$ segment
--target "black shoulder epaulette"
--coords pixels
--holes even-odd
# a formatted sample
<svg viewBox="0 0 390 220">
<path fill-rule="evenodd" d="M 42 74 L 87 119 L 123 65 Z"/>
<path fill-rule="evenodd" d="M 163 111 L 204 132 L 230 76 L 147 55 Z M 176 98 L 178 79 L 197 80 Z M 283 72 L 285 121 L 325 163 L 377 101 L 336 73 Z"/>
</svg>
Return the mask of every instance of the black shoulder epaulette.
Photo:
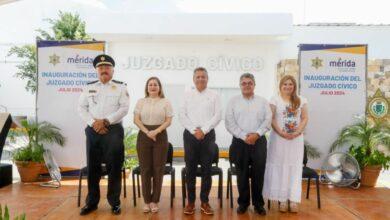
<svg viewBox="0 0 390 220">
<path fill-rule="evenodd" d="M 98 82 L 98 80 L 93 81 L 89 82 L 88 81 L 87 85 L 93 84 Z"/>
<path fill-rule="evenodd" d="M 127 85 L 127 84 L 121 81 L 113 80 L 111 81 L 118 84 L 120 84 Z"/>
</svg>

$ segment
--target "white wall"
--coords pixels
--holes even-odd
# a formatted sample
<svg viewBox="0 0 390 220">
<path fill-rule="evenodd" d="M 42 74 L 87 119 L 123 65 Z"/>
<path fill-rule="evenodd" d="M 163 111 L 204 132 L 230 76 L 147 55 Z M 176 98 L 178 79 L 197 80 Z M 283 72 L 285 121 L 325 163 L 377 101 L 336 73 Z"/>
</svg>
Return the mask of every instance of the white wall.
<svg viewBox="0 0 390 220">
<path fill-rule="evenodd" d="M 192 85 L 192 73 L 194 66 L 184 70 L 160 69 L 154 69 L 148 70 L 142 69 L 138 70 L 126 68 L 128 57 L 135 56 L 172 58 L 183 57 L 192 57 L 199 60 L 199 66 L 205 66 L 209 71 L 209 87 L 220 88 L 239 88 L 239 76 L 244 72 L 251 72 L 255 75 L 257 82 L 256 93 L 260 95 L 268 98 L 273 94 L 276 66 L 279 59 L 279 50 L 278 43 L 274 42 L 259 43 L 233 42 L 209 42 L 205 41 L 183 42 L 167 42 L 149 41 L 148 40 L 141 42 L 108 42 L 108 54 L 112 55 L 117 61 L 114 78 L 127 82 L 129 91 L 131 95 L 130 113 L 126 118 L 125 125 L 132 125 L 132 112 L 137 100 L 144 96 L 144 88 L 146 80 L 151 76 L 158 76 L 164 85 L 171 89 L 172 85 L 178 85 L 179 87 L 189 89 Z M 226 69 L 213 70 L 208 61 L 210 57 L 245 58 L 255 58 L 262 61 L 262 67 L 257 70 L 244 70 L 239 68 L 234 70 L 224 70 Z M 174 110 L 176 114 L 174 118 L 172 127 L 181 129 L 170 129 L 169 134 L 174 146 L 178 146 L 182 147 L 182 135 L 183 129 L 179 124 L 177 115 L 179 103 L 177 103 L 183 95 L 183 91 L 174 94 L 168 98 L 174 102 L 175 109 Z M 223 120 L 217 128 L 217 142 L 219 146 L 224 148 L 229 147 L 231 140 L 231 136 L 226 132 Z"/>
</svg>

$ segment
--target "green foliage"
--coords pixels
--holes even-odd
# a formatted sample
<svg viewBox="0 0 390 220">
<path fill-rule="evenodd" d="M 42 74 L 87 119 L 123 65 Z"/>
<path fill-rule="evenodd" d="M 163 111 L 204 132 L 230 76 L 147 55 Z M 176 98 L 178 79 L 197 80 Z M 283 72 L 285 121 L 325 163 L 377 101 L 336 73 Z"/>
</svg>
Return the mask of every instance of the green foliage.
<svg viewBox="0 0 390 220">
<path fill-rule="evenodd" d="M 317 148 L 305 141 L 304 146 L 306 150 L 307 156 L 307 157 L 311 159 L 316 159 L 321 157 L 321 153 Z"/>
<path fill-rule="evenodd" d="M 125 158 L 123 166 L 127 169 L 130 170 L 135 167 L 138 166 L 139 162 L 138 163 L 138 158 L 133 156 L 131 157 L 127 157 Z"/>
<path fill-rule="evenodd" d="M 125 131 L 124 139 L 124 143 L 126 155 L 136 155 L 136 145 L 138 132 L 136 129 L 130 128 L 126 128 Z"/>
<path fill-rule="evenodd" d="M 390 150 L 390 124 L 386 121 L 374 121 L 364 117 L 359 118 L 358 122 L 352 125 L 343 128 L 338 137 L 332 145 L 331 152 L 348 144 L 350 145 L 349 149 L 349 153 L 356 158 L 361 168 L 370 165 L 381 165 L 383 168 L 388 169 L 390 164 L 390 158 L 387 154 Z"/>
<path fill-rule="evenodd" d="M 138 160 L 136 148 L 137 136 L 138 131 L 132 128 L 127 128 L 125 131 L 124 141 L 125 149 L 125 156 L 124 167 L 127 169 L 131 169 L 136 166 L 138 165 Z"/>
<path fill-rule="evenodd" d="M 60 133 L 60 129 L 48 122 L 39 122 L 23 120 L 21 123 L 22 127 L 21 129 L 14 129 L 10 134 L 12 138 L 9 140 L 16 142 L 18 137 L 27 137 L 27 144 L 16 150 L 13 155 L 13 159 L 16 161 L 25 161 L 42 162 L 44 161 L 43 156 L 44 149 L 42 144 L 51 144 L 55 143 L 61 146 L 64 146 L 66 140 L 64 136 Z"/>
<path fill-rule="evenodd" d="M 368 152 L 368 148 L 362 145 L 358 146 L 352 145 L 349 149 L 349 153 L 356 159 L 361 169 L 365 167 L 366 166 L 380 165 L 385 169 L 389 169 L 390 161 L 390 156 L 386 156 L 385 153 L 375 149 L 369 155 Z"/>
<path fill-rule="evenodd" d="M 91 40 L 91 38 L 85 31 L 85 22 L 81 20 L 79 14 L 73 14 L 69 12 L 65 12 L 59 11 L 58 19 L 45 19 L 51 26 L 51 30 L 55 35 L 50 35 L 47 31 L 40 29 L 37 30 L 41 36 L 38 36 L 38 39 L 43 40 Z"/>
<path fill-rule="evenodd" d="M 15 76 L 24 80 L 27 80 L 27 84 L 25 85 L 25 89 L 31 93 L 35 93 L 37 89 L 37 66 L 36 59 L 37 61 L 36 46 L 34 45 L 24 45 L 19 47 L 15 46 L 11 47 L 10 51 L 8 52 L 8 56 L 10 56 L 14 55 L 19 58 L 21 58 L 22 62 L 21 63 L 16 65 L 16 67 L 18 70 L 15 75 Z"/>
<path fill-rule="evenodd" d="M 13 160 L 16 161 L 25 161 L 40 162 L 44 162 L 43 153 L 44 153 L 44 149 L 42 145 L 35 145 L 37 146 L 27 147 L 23 147 L 17 150 L 13 153 Z"/>
<path fill-rule="evenodd" d="M 50 29 L 53 35 L 46 31 L 41 29 L 36 30 L 41 35 L 36 37 L 39 40 L 91 40 L 91 38 L 85 31 L 85 22 L 81 21 L 80 17 L 77 13 L 75 14 L 60 11 L 57 19 L 45 19 L 51 25 Z M 24 89 L 34 94 L 37 90 L 37 62 L 36 45 L 24 45 L 22 46 L 13 46 L 8 53 L 8 57 L 14 55 L 22 60 L 21 64 L 16 65 L 18 70 L 14 76 L 28 81 Z"/>
<path fill-rule="evenodd" d="M 3 209 L 1 203 L 0 206 L 0 220 L 9 220 L 10 218 L 9 210 L 7 206 L 8 205 L 5 205 L 4 210 L 4 215 L 3 213 Z M 25 214 L 24 214 L 14 217 L 14 220 L 25 220 L 26 218 Z"/>
</svg>

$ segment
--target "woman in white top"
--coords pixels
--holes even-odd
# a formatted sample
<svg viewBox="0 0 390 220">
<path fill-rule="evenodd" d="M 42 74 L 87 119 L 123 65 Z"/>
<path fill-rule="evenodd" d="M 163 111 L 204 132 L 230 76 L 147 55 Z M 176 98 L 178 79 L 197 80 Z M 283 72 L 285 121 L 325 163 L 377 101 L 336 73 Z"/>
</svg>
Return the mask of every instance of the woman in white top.
<svg viewBox="0 0 390 220">
<path fill-rule="evenodd" d="M 295 78 L 289 75 L 285 75 L 281 80 L 279 86 L 279 95 L 272 98 L 270 102 L 271 109 L 273 113 L 272 126 L 269 143 L 266 166 L 264 187 L 263 190 L 263 196 L 271 200 L 276 200 L 280 202 L 279 211 L 286 212 L 290 207 L 291 212 L 298 212 L 298 204 L 301 200 L 302 162 L 303 164 L 304 144 L 303 132 L 307 124 L 308 119 L 307 112 L 307 102 L 305 98 L 297 95 L 297 84 Z M 289 208 L 287 201 L 290 200 L 290 206 Z"/>
<path fill-rule="evenodd" d="M 144 208 L 144 212 L 159 212 L 158 203 L 160 198 L 163 178 L 168 149 L 168 141 L 166 129 L 171 124 L 173 113 L 169 100 L 165 99 L 160 80 L 156 77 L 152 77 L 147 80 L 145 88 L 145 98 L 138 100 L 134 112 L 134 122 L 140 130 L 137 139 L 137 152 L 139 160 L 142 183 L 142 192 L 145 204 Z"/>
</svg>

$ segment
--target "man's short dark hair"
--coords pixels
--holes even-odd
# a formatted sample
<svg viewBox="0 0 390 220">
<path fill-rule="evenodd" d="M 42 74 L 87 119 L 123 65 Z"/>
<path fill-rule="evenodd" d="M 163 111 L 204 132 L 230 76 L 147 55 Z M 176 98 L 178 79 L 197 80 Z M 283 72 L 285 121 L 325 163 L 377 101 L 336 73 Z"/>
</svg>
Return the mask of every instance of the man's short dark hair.
<svg viewBox="0 0 390 220">
<path fill-rule="evenodd" d="M 203 71 L 206 75 L 208 78 L 208 73 L 206 68 L 202 67 L 198 67 L 196 68 L 195 68 L 193 72 L 193 76 L 195 76 L 195 73 L 199 71 Z"/>
<path fill-rule="evenodd" d="M 252 80 L 254 84 L 256 84 L 254 75 L 250 73 L 245 73 L 241 75 L 240 78 L 240 83 L 244 78 L 248 78 Z"/>
</svg>

